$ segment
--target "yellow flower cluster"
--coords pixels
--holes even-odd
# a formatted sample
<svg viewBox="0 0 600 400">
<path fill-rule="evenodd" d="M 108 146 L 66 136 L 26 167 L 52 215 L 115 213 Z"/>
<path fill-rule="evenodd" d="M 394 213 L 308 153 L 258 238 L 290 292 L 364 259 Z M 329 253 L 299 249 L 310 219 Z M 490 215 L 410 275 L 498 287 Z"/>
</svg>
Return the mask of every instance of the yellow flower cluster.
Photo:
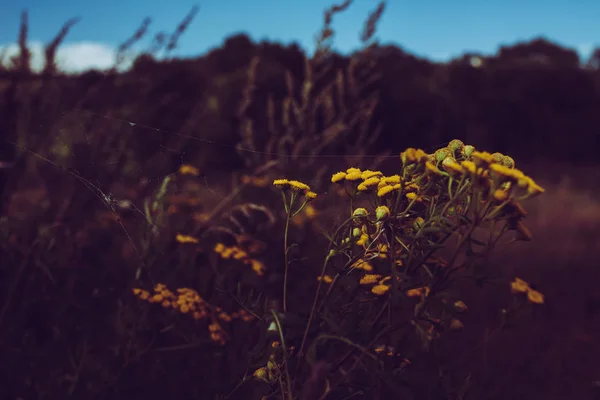
<svg viewBox="0 0 600 400">
<path fill-rule="evenodd" d="M 390 285 L 388 282 L 392 279 L 390 275 L 382 278 L 382 276 L 378 274 L 366 274 L 360 279 L 359 284 L 362 285 L 373 285 L 370 292 L 378 296 L 386 294 L 390 289 Z"/>
<path fill-rule="evenodd" d="M 311 190 L 310 186 L 306 184 L 296 180 L 281 179 L 277 179 L 273 181 L 273 185 L 278 188 L 284 190 L 290 190 L 293 192 L 301 193 L 306 199 L 308 201 L 315 199 L 317 196 L 317 194 Z"/>
<path fill-rule="evenodd" d="M 262 276 L 264 275 L 266 268 L 264 264 L 260 261 L 253 258 L 244 250 L 237 246 L 232 246 L 228 247 L 221 243 L 217 243 L 214 248 L 214 251 L 219 254 L 222 259 L 231 259 L 241 261 L 243 264 L 251 266 L 252 269 L 257 275 Z"/>
<path fill-rule="evenodd" d="M 165 308 L 172 308 L 184 314 L 190 314 L 196 320 L 207 319 L 211 320 L 208 327 L 212 341 L 222 345 L 226 342 L 228 338 L 227 334 L 218 321 L 230 322 L 235 319 L 240 319 L 244 321 L 249 321 L 254 317 L 242 308 L 240 311 L 229 314 L 219 307 L 214 307 L 204 300 L 194 289 L 188 288 L 179 288 L 174 292 L 170 290 L 163 284 L 159 282 L 154 288 L 152 293 L 146 290 L 139 288 L 133 288 L 133 294 L 140 299 L 153 304 L 159 304 Z"/>
<path fill-rule="evenodd" d="M 521 171 L 515 168 L 515 162 L 511 157 L 498 153 L 490 153 L 483 151 L 477 151 L 472 145 L 465 145 L 459 140 L 454 139 L 447 147 L 439 149 L 432 154 L 428 154 L 420 149 L 409 148 L 400 155 L 405 167 L 423 165 L 423 170 L 427 175 L 440 177 L 449 176 L 466 176 L 478 183 L 494 189 L 492 196 L 499 201 L 506 201 L 511 194 L 511 187 L 516 186 L 526 192 L 522 198 L 529 198 L 543 193 L 544 189 L 531 178 L 527 176 Z M 422 171 L 417 168 L 413 172 Z M 391 192 L 389 188 L 383 192 Z"/>
<path fill-rule="evenodd" d="M 511 291 L 514 293 L 525 293 L 528 299 L 531 303 L 540 304 L 544 304 L 544 295 L 540 292 L 531 288 L 527 282 L 519 278 L 515 278 L 511 283 Z"/>
<path fill-rule="evenodd" d="M 357 168 L 352 167 L 344 171 L 339 172 L 332 175 L 331 182 L 340 184 L 346 181 L 353 183 L 357 181 L 362 180 L 356 188 L 358 192 L 363 192 L 376 191 L 378 197 L 383 197 L 394 191 L 402 189 L 401 180 L 399 175 L 386 176 L 380 171 L 365 170 L 363 171 Z"/>
</svg>

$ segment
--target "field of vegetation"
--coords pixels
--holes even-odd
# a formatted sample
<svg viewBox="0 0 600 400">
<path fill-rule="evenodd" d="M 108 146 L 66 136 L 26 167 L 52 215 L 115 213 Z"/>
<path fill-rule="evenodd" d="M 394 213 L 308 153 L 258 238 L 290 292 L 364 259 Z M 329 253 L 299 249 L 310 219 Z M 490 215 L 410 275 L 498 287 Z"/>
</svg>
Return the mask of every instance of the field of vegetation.
<svg viewBox="0 0 600 400">
<path fill-rule="evenodd" d="M 75 21 L 68 21 L 46 50 L 46 65 L 42 72 L 32 72 L 26 12 L 19 37 L 20 54 L 0 69 L 0 392 L 8 399 L 302 399 L 600 399 L 600 218 L 598 198 L 600 133 L 600 49 L 585 63 L 575 53 L 541 38 L 502 49 L 492 57 L 470 54 L 446 63 L 432 63 L 392 46 L 382 46 L 373 38 L 384 3 L 367 16 L 362 36 L 364 48 L 346 57 L 332 52 L 332 21 L 351 5 L 348 1 L 327 10 L 315 54 L 309 55 L 297 46 L 253 42 L 244 35 L 231 36 L 221 47 L 195 59 L 155 59 L 156 52 L 173 50 L 197 11 L 193 9 L 171 35 L 156 37 L 153 50 L 138 56 L 129 71 L 91 71 L 69 76 L 55 68 L 55 53 Z M 148 33 L 148 20 L 119 48 L 123 54 Z"/>
</svg>

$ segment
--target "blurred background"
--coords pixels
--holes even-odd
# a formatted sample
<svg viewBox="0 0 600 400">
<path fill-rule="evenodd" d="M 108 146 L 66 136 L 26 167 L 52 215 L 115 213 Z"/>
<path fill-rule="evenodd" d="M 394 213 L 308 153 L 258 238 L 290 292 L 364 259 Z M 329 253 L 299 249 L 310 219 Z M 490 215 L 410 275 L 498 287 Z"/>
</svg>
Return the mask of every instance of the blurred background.
<svg viewBox="0 0 600 400">
<path fill-rule="evenodd" d="M 193 398 L 217 381 L 171 371 L 203 369 L 197 353 L 155 352 L 142 368 L 142 358 L 123 361 L 121 351 L 131 340 L 155 346 L 150 338 L 158 325 L 149 324 L 142 333 L 118 323 L 136 318 L 130 295 L 135 269 L 147 255 L 138 242 L 149 229 L 143 210 L 144 200 L 185 163 L 199 168 L 196 196 L 201 199 L 200 213 L 210 210 L 233 190 L 231 182 L 271 160 L 279 160 L 280 172 L 306 174 L 315 188 L 326 190 L 310 168 L 323 168 L 325 176 L 358 160 L 368 164 L 377 159 L 382 169 L 394 170 L 398 154 L 409 146 L 432 151 L 456 138 L 479 149 L 512 155 L 520 168 L 547 189 L 544 195 L 526 204 L 534 240 L 498 251 L 494 263 L 537 286 L 546 295 L 546 304 L 513 329 L 489 338 L 504 291 L 494 289 L 473 297 L 466 333 L 452 342 L 444 361 L 472 386 L 464 398 L 483 399 L 534 398 L 600 398 L 600 289 L 600 203 L 598 199 L 600 130 L 600 2 L 587 0 L 577 2 L 532 0 L 528 2 L 424 1 L 420 2 L 355 0 L 344 12 L 336 13 L 324 36 L 324 10 L 333 5 L 325 1 L 209 1 L 202 2 L 22 0 L 5 3 L 0 20 L 0 172 L 2 255 L 0 270 L 0 349 L 8 361 L 0 368 L 0 384 L 13 399 L 62 398 L 139 398 L 155 393 Z M 314 137 L 336 126 L 336 141 L 321 153 L 293 155 L 281 142 L 270 154 L 268 138 L 306 134 L 299 117 L 292 135 L 284 112 L 286 97 L 302 101 L 303 89 L 310 80 L 309 103 L 327 110 L 315 115 Z M 182 258 L 171 256 L 173 244 L 164 243 L 153 259 L 162 272 Z M 330 102 L 320 102 L 339 79 L 346 91 Z M 167 233 L 194 226 L 184 215 Z M 218 384 L 221 391 L 232 388 L 230 382 Z M 313 77 L 307 71 L 309 60 L 314 61 Z M 244 373 L 222 368 L 220 374 Z"/>
</svg>

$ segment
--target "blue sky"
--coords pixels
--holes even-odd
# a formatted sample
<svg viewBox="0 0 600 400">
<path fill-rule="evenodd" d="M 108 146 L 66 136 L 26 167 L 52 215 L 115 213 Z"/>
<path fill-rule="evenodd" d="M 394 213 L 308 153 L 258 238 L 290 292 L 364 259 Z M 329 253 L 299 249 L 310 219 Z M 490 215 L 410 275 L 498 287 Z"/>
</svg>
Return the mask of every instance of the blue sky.
<svg viewBox="0 0 600 400">
<path fill-rule="evenodd" d="M 173 1 L 155 0 L 8 0 L 4 2 L 0 29 L 0 45 L 6 46 L 16 41 L 21 10 L 25 9 L 29 11 L 31 41 L 44 43 L 51 39 L 67 19 L 78 16 L 82 18 L 67 37 L 66 44 L 89 43 L 101 44 L 107 48 L 114 48 L 133 33 L 145 16 L 150 16 L 153 20 L 149 31 L 172 31 L 195 3 L 200 6 L 199 12 L 189 29 L 180 40 L 180 47 L 175 54 L 181 56 L 194 56 L 220 45 L 227 36 L 239 32 L 247 32 L 255 40 L 267 39 L 287 43 L 295 41 L 310 52 L 314 47 L 314 36 L 322 24 L 323 10 L 332 3 L 328 0 L 204 0 L 200 1 L 182 0 Z M 411 53 L 437 60 L 444 60 L 472 50 L 486 54 L 495 53 L 500 44 L 510 44 L 541 35 L 587 54 L 594 45 L 600 46 L 600 0 L 477 0 L 423 0 L 419 1 L 389 0 L 376 36 L 384 43 L 398 44 Z M 358 37 L 368 12 L 376 7 L 378 0 L 355 0 L 349 9 L 334 20 L 335 48 L 344 52 L 355 49 L 359 43 Z"/>
</svg>

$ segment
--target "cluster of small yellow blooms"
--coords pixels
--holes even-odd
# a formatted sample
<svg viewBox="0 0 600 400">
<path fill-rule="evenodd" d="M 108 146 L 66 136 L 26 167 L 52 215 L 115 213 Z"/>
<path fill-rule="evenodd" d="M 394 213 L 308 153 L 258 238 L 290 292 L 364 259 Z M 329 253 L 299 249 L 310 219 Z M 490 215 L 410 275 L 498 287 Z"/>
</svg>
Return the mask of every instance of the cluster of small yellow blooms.
<svg viewBox="0 0 600 400">
<path fill-rule="evenodd" d="M 447 147 L 438 150 L 432 154 L 428 154 L 420 149 L 409 148 L 400 155 L 405 166 L 423 166 L 422 171 L 416 167 L 412 172 L 416 176 L 418 171 L 425 172 L 426 176 L 453 177 L 466 176 L 493 189 L 492 197 L 499 201 L 504 201 L 514 194 L 514 186 L 524 190 L 526 194 L 519 199 L 532 197 L 544 192 L 543 188 L 538 185 L 535 181 L 516 168 L 513 158 L 499 153 L 478 152 L 473 146 L 465 145 L 459 140 L 453 140 Z M 357 168 L 350 168 L 343 172 L 338 172 L 332 176 L 331 183 L 340 183 L 344 181 L 355 182 L 362 180 L 355 189 L 359 192 L 376 191 L 378 197 L 385 197 L 394 192 L 401 190 L 409 200 L 415 200 L 419 198 L 417 193 L 420 188 L 418 180 L 404 182 L 400 175 L 385 176 L 379 171 L 362 171 Z"/>
<path fill-rule="evenodd" d="M 170 290 L 163 284 L 157 284 L 154 288 L 152 293 L 146 290 L 139 288 L 133 288 L 133 294 L 140 299 L 153 304 L 159 304 L 165 308 L 172 308 L 184 314 L 190 314 L 195 320 L 208 319 L 210 320 L 208 327 L 211 339 L 215 342 L 222 345 L 227 341 L 228 336 L 219 321 L 230 322 L 235 319 L 239 319 L 243 321 L 250 321 L 254 317 L 244 309 L 236 312 L 229 314 L 219 307 L 214 307 L 204 300 L 194 289 L 188 288 L 179 288 L 174 292 Z"/>
<path fill-rule="evenodd" d="M 521 221 L 526 214 L 519 201 L 541 194 L 545 191 L 529 177 L 515 167 L 515 161 L 510 157 L 497 152 L 492 154 L 482 151 L 476 151 L 474 147 L 459 140 L 453 140 L 447 146 L 429 154 L 420 149 L 409 148 L 400 155 L 403 165 L 402 174 L 386 176 L 380 171 L 362 170 L 353 167 L 332 175 L 331 182 L 338 184 L 348 183 L 355 190 L 347 192 L 351 195 L 371 192 L 376 194 L 375 219 L 369 220 L 369 211 L 361 206 L 353 211 L 353 221 L 360 226 L 353 229 L 350 238 L 346 238 L 342 244 L 354 243 L 365 248 L 365 259 L 386 258 L 387 254 L 386 244 L 377 242 L 380 232 L 377 223 L 393 218 L 397 220 L 396 214 L 402 209 L 409 209 L 414 204 L 425 203 L 421 207 L 435 203 L 452 199 L 451 188 L 465 184 L 469 184 L 483 191 L 483 203 L 492 201 L 495 206 L 503 211 L 501 216 L 506 217 L 511 229 L 516 230 L 518 240 L 530 240 L 531 234 Z M 434 227 L 434 223 L 414 214 L 409 218 L 402 217 L 402 224 L 399 228 L 406 228 L 406 233 L 415 232 L 426 226 Z M 465 211 L 465 205 L 460 200 L 448 207 L 444 217 L 455 223 Z M 421 296 L 425 288 L 408 290 L 407 295 Z M 361 268 L 356 264 L 353 269 L 361 269 L 368 273 L 373 271 L 372 265 Z M 431 237 L 436 238 L 440 233 L 431 228 Z M 386 292 L 379 284 L 374 292 Z M 437 265 L 445 267 L 445 261 L 441 260 Z M 448 183 L 439 180 L 444 178 L 449 179 Z"/>
<path fill-rule="evenodd" d="M 296 180 L 281 179 L 277 179 L 273 181 L 273 185 L 278 188 L 284 190 L 290 190 L 295 193 L 299 193 L 303 195 L 307 201 L 314 200 L 317 196 L 317 194 L 311 190 L 310 186 L 306 184 Z"/>
<path fill-rule="evenodd" d="M 524 293 L 527 295 L 527 299 L 532 303 L 539 304 L 544 304 L 544 295 L 540 292 L 531 288 L 527 282 L 519 278 L 515 278 L 515 280 L 511 282 L 511 291 L 514 293 Z"/>
<path fill-rule="evenodd" d="M 264 275 L 266 267 L 262 262 L 251 257 L 246 251 L 241 248 L 237 246 L 232 246 L 228 247 L 221 243 L 217 243 L 214 248 L 214 251 L 219 254 L 222 259 L 230 259 L 237 260 L 243 263 L 243 264 L 251 266 L 252 269 L 257 275 L 262 276 Z"/>
</svg>

